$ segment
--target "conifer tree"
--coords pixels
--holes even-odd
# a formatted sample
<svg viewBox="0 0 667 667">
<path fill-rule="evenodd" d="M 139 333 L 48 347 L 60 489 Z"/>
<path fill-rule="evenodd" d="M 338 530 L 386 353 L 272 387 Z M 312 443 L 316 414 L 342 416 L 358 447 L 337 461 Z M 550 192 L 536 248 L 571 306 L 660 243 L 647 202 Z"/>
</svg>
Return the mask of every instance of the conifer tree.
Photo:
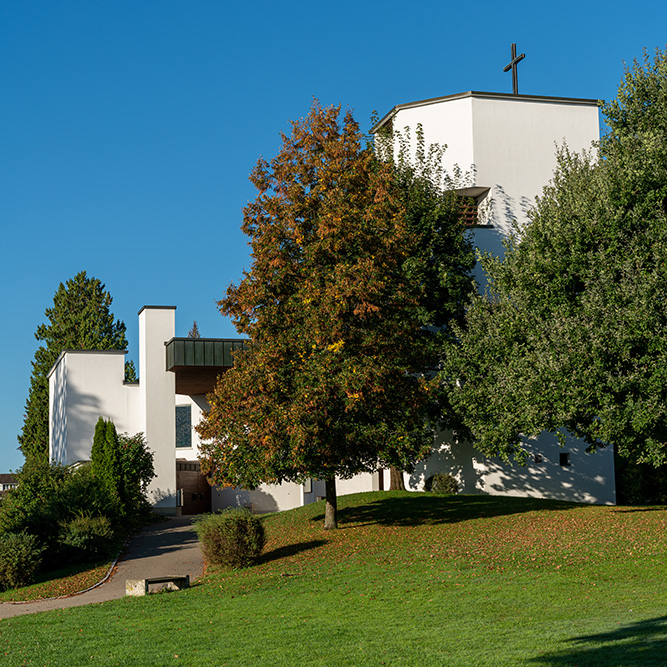
<svg viewBox="0 0 667 667">
<path fill-rule="evenodd" d="M 145 496 L 148 485 L 155 476 L 153 461 L 154 455 L 148 448 L 142 432 L 131 436 L 124 434 L 119 435 L 113 422 L 100 417 L 96 424 L 91 453 L 91 471 L 105 489 L 112 503 L 121 514 L 127 514 L 138 510 L 146 500 Z"/>
<path fill-rule="evenodd" d="M 115 425 L 112 420 L 106 421 L 105 435 L 103 447 L 103 482 L 107 489 L 111 497 L 115 500 L 122 502 L 125 496 L 123 474 L 120 455 L 119 439 L 117 433 Z"/>
<path fill-rule="evenodd" d="M 36 340 L 44 342 L 37 350 L 34 357 L 28 398 L 26 402 L 23 430 L 18 437 L 21 450 L 26 458 L 32 456 L 46 457 L 48 453 L 49 415 L 49 390 L 47 374 L 63 350 L 96 350 L 123 349 L 127 347 L 125 323 L 115 319 L 110 310 L 112 298 L 98 278 L 89 278 L 83 270 L 64 284 L 60 284 L 54 296 L 53 306 L 45 310 L 47 322 L 38 327 L 35 334 Z"/>
<path fill-rule="evenodd" d="M 93 475 L 100 479 L 104 476 L 104 451 L 106 436 L 106 422 L 103 417 L 99 417 L 95 427 L 93 442 L 91 450 L 91 466 Z"/>
</svg>

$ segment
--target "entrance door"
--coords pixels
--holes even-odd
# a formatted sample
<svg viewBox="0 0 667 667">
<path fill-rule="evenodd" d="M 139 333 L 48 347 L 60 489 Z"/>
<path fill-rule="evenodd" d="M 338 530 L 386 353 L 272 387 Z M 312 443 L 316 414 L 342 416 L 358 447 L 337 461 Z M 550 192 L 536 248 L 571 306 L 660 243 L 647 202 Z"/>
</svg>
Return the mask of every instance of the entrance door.
<svg viewBox="0 0 667 667">
<path fill-rule="evenodd" d="M 198 461 L 176 461 L 176 484 L 178 489 L 181 490 L 183 504 L 181 509 L 183 515 L 188 515 L 205 513 L 211 511 L 211 488 L 206 479 L 202 474 L 200 470 L 200 465 Z"/>
</svg>

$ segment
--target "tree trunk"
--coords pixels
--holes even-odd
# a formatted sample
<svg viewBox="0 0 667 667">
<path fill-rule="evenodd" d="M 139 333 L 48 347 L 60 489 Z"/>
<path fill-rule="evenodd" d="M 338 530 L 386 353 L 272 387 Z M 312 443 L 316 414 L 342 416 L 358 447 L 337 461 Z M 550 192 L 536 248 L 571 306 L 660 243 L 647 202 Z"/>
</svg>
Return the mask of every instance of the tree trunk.
<svg viewBox="0 0 667 667">
<path fill-rule="evenodd" d="M 405 488 L 402 471 L 394 467 L 390 467 L 390 485 L 389 490 L 401 490 L 405 491 Z"/>
<path fill-rule="evenodd" d="M 337 501 L 335 477 L 330 479 L 325 480 L 325 498 L 326 498 L 324 526 L 324 530 L 337 529 Z"/>
</svg>

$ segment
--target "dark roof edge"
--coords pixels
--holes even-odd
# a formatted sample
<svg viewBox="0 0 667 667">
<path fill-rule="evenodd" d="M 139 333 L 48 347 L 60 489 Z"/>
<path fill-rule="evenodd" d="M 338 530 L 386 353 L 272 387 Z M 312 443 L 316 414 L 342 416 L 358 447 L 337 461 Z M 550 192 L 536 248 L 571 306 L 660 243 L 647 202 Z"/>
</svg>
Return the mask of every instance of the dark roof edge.
<svg viewBox="0 0 667 667">
<path fill-rule="evenodd" d="M 173 337 L 163 344 L 166 345 L 173 341 L 201 341 L 220 342 L 243 343 L 248 343 L 250 339 L 240 338 L 215 338 L 201 337 L 197 338 L 189 337 Z"/>
<path fill-rule="evenodd" d="M 144 310 L 151 309 L 177 310 L 177 306 L 160 306 L 148 305 L 144 305 L 140 310 L 138 313 L 139 316 Z"/>
<path fill-rule="evenodd" d="M 471 97 L 498 99 L 504 99 L 512 101 L 520 100 L 536 102 L 563 103 L 574 105 L 593 106 L 599 106 L 602 101 L 594 99 L 580 98 L 572 98 L 552 96 L 530 95 L 516 95 L 508 93 L 497 93 L 478 91 L 468 91 L 460 93 L 396 105 L 371 128 L 370 132 L 373 134 L 397 113 L 401 110 L 443 102 Z"/>
</svg>

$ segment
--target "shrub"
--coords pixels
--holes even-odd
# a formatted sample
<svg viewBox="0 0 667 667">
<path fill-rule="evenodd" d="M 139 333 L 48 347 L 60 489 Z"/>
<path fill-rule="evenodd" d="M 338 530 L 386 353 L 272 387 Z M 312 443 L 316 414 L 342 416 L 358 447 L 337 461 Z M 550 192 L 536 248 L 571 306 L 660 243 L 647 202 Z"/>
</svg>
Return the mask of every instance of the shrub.
<svg viewBox="0 0 667 667">
<path fill-rule="evenodd" d="M 39 546 L 36 536 L 25 533 L 5 533 L 0 536 L 0 587 L 5 589 L 21 587 L 32 583 L 35 574 L 41 564 L 43 547 Z"/>
<path fill-rule="evenodd" d="M 75 516 L 84 515 L 93 516 L 104 515 L 113 522 L 120 522 L 121 511 L 118 500 L 110 496 L 107 490 L 100 480 L 95 477 L 90 463 L 85 463 L 74 469 L 70 469 L 62 484 L 59 494 L 63 500 L 62 505 L 63 509 L 58 516 L 58 521 L 64 516 Z"/>
<path fill-rule="evenodd" d="M 70 562 L 91 562 L 101 560 L 110 554 L 114 544 L 114 534 L 109 519 L 104 516 L 92 516 L 82 513 L 72 520 L 60 523 L 59 543 L 63 554 Z"/>
<path fill-rule="evenodd" d="M 265 535 L 264 526 L 260 518 L 245 509 L 228 509 L 220 513 L 205 515 L 195 524 L 195 529 L 200 540 L 205 558 L 211 563 L 236 568 L 243 568 L 251 565 L 259 558 L 265 543 Z"/>
<path fill-rule="evenodd" d="M 441 494 L 456 494 L 459 490 L 458 480 L 449 473 L 438 473 L 427 480 L 425 484 L 425 489 L 434 493 Z"/>
<path fill-rule="evenodd" d="M 28 459 L 18 474 L 19 486 L 8 492 L 0 507 L 0 533 L 26 533 L 36 536 L 44 551 L 44 562 L 48 570 L 59 567 L 76 556 L 62 544 L 63 517 L 71 518 L 82 515 L 93 516 L 104 515 L 110 520 L 113 527 L 123 528 L 120 524 L 121 509 L 118 500 L 110 497 L 102 483 L 93 476 L 90 465 L 84 464 L 75 469 L 36 460 Z"/>
<path fill-rule="evenodd" d="M 120 461 L 123 478 L 124 497 L 123 499 L 127 514 L 132 517 L 139 512 L 144 512 L 148 503 L 147 498 L 148 485 L 155 476 L 154 467 L 154 454 L 149 449 L 142 432 L 133 435 L 123 434 L 118 435 Z"/>
<path fill-rule="evenodd" d="M 39 536 L 41 545 L 47 544 L 55 538 L 58 518 L 66 513 L 66 501 L 61 492 L 68 470 L 63 466 L 51 463 L 38 457 L 27 458 L 17 475 L 19 486 L 7 492 L 0 508 L 0 533 L 27 533 Z"/>
</svg>

